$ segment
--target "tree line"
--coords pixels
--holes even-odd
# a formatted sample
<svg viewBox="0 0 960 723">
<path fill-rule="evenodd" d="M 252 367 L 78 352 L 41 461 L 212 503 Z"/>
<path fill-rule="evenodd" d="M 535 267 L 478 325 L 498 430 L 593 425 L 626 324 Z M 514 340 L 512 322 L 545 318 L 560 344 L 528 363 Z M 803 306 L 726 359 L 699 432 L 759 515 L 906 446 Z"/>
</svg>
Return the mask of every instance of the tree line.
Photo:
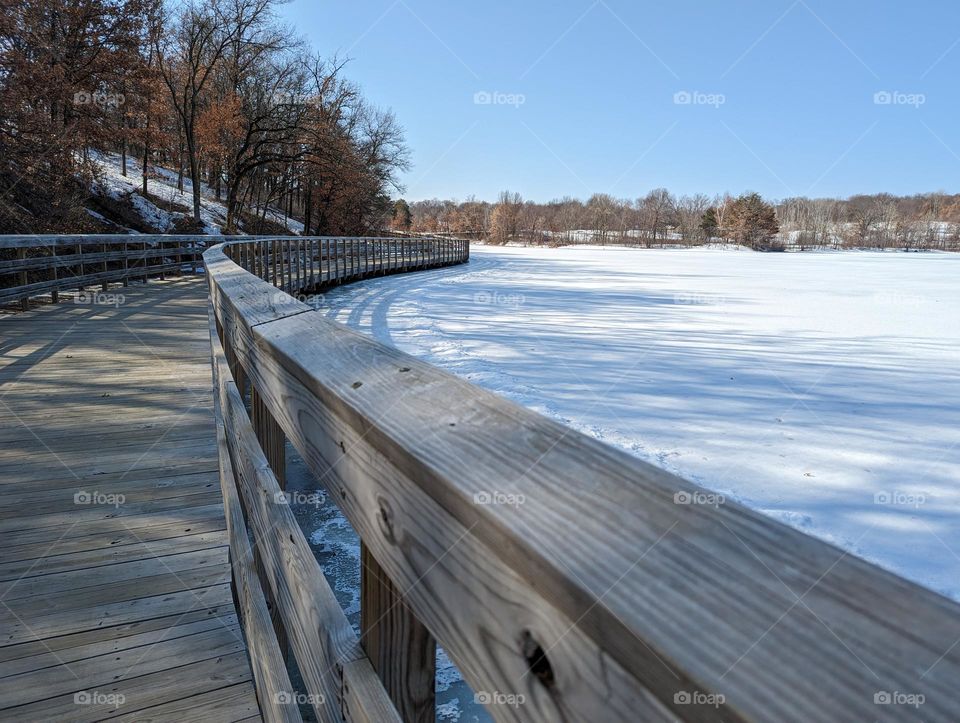
<svg viewBox="0 0 960 723">
<path fill-rule="evenodd" d="M 200 231 L 201 185 L 227 206 L 226 231 L 266 231 L 268 207 L 303 220 L 309 234 L 361 234 L 380 227 L 399 188 L 398 174 L 409 165 L 402 131 L 394 116 L 373 106 L 345 76 L 343 59 L 321 57 L 276 16 L 278 0 L 205 0 L 194 2 L 164 2 L 160 0 L 5 0 L 0 17 L 0 232 L 78 230 L 91 220 L 84 207 L 98 172 L 97 153 L 117 153 L 124 176 L 135 157 L 146 196 L 148 178 L 159 165 L 178 174 L 178 188 L 191 194 L 190 227 L 179 231 Z"/>
<path fill-rule="evenodd" d="M 525 201 L 519 193 L 503 192 L 494 204 L 471 198 L 463 202 L 436 199 L 412 202 L 396 200 L 391 218 L 391 228 L 400 231 L 459 234 L 496 243 L 518 242 L 550 245 L 585 243 L 611 243 L 651 247 L 670 245 L 694 246 L 714 242 L 734 242 L 761 250 L 832 248 L 890 248 L 960 250 L 960 195 L 933 193 L 897 197 L 889 194 L 859 195 L 846 199 L 791 198 L 770 202 L 753 193 L 712 197 L 702 194 L 676 196 L 660 187 L 637 199 L 619 199 L 607 194 L 595 194 L 586 201 L 568 198 L 542 203 Z"/>
</svg>

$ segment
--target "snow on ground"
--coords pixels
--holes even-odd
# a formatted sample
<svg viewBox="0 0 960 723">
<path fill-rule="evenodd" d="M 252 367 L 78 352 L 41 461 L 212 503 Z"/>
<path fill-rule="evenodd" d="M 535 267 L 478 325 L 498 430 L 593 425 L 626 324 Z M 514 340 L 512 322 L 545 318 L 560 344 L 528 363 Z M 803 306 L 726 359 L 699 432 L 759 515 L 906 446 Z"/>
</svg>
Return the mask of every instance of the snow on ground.
<svg viewBox="0 0 960 723">
<path fill-rule="evenodd" d="M 960 255 L 925 253 L 765 254 L 725 250 L 564 249 L 475 247 L 469 266 L 385 278 L 329 292 L 321 305 L 328 315 L 487 388 L 960 601 Z"/>
<path fill-rule="evenodd" d="M 127 176 L 122 176 L 120 155 L 116 154 L 96 154 L 94 158 L 101 172 L 101 178 L 98 185 L 99 192 L 116 200 L 129 197 L 135 209 L 144 221 L 163 232 L 171 231 L 177 220 L 191 215 L 193 206 L 192 183 L 188 177 L 184 177 L 182 193 L 177 187 L 178 172 L 158 166 L 151 166 L 148 178 L 148 194 L 183 208 L 183 212 L 171 212 L 160 208 L 148 198 L 141 195 L 142 185 L 141 165 L 134 159 L 128 157 Z M 201 218 L 206 235 L 219 235 L 226 222 L 227 210 L 224 202 L 217 201 L 213 190 L 205 184 L 201 185 Z M 303 233 L 303 224 L 272 209 L 267 209 L 267 217 L 296 233 Z"/>
</svg>

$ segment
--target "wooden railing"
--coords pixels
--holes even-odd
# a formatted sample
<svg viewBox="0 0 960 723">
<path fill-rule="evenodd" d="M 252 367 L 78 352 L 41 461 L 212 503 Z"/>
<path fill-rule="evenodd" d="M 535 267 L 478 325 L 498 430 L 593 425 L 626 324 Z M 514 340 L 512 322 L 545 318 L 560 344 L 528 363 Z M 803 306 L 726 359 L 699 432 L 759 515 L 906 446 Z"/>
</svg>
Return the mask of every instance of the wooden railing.
<svg viewBox="0 0 960 723">
<path fill-rule="evenodd" d="M 252 651 L 266 651 L 256 668 L 261 701 L 282 700 L 287 681 L 278 661 L 287 639 L 320 720 L 433 721 L 434 649 L 439 640 L 496 721 L 815 720 L 960 719 L 960 605 L 814 539 L 329 320 L 278 288 L 297 294 L 377 273 L 418 269 L 465 260 L 468 251 L 445 240 L 294 240 L 227 243 L 204 254 L 209 277 L 224 486 L 232 526 L 241 527 L 241 499 L 248 529 L 230 533 L 243 574 L 236 577 Z M 361 640 L 354 636 L 287 505 L 272 504 L 284 485 L 284 439 L 289 440 L 362 538 Z M 290 710 L 264 708 L 267 718 L 293 718 Z"/>
<path fill-rule="evenodd" d="M 56 303 L 61 290 L 85 291 L 85 287 L 99 285 L 106 291 L 110 283 L 121 283 L 126 287 L 132 279 L 145 282 L 151 277 L 163 277 L 170 273 L 178 273 L 188 267 L 195 271 L 205 245 L 203 236 L 123 235 L 102 235 L 0 236 L 0 304 L 19 300 L 23 309 L 29 308 L 29 298 L 49 294 Z"/>
</svg>

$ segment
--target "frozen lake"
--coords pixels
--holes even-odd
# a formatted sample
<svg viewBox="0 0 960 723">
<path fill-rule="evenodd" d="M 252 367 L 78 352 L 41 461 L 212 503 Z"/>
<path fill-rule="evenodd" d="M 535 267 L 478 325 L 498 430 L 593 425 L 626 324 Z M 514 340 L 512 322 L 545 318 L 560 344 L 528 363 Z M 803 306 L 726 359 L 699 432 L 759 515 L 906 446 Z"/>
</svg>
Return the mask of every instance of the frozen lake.
<svg viewBox="0 0 960 723">
<path fill-rule="evenodd" d="M 549 249 L 475 247 L 470 265 L 425 273 L 390 277 L 332 291 L 322 305 L 329 316 L 514 400 L 947 595 L 960 600 L 960 257 L 943 254 L 871 253 L 763 254 L 739 250 Z"/>
</svg>

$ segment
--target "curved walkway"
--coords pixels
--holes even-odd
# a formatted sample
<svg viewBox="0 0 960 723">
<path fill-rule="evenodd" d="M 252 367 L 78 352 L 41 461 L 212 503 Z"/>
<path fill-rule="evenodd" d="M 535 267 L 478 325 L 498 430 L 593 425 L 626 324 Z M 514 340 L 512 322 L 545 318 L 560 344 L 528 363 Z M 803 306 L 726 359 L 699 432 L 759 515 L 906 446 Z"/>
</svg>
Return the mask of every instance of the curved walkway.
<svg viewBox="0 0 960 723">
<path fill-rule="evenodd" d="M 113 289 L 84 305 L 68 299 L 21 314 L 0 315 L 0 677 L 0 720 L 121 720 L 232 721 L 261 719 L 231 590 L 226 529 L 220 493 L 212 397 L 205 281 L 193 277 Z"/>
</svg>

